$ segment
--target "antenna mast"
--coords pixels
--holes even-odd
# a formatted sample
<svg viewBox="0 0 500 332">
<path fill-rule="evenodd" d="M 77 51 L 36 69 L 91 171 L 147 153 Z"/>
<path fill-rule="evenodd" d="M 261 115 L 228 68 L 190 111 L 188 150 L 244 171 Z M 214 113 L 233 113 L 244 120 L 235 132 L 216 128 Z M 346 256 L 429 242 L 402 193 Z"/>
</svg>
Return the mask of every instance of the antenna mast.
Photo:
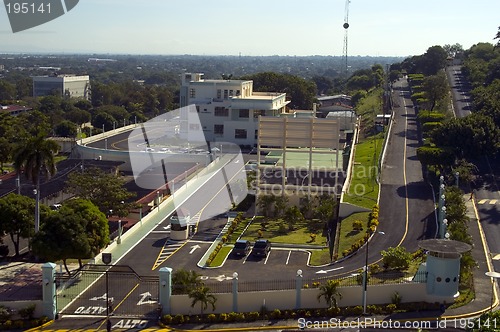
<svg viewBox="0 0 500 332">
<path fill-rule="evenodd" d="M 345 12 L 343 28 L 345 29 L 344 42 L 343 50 L 342 63 L 345 77 L 349 76 L 348 75 L 348 31 L 349 25 L 348 21 L 349 13 L 349 8 L 350 0 L 346 0 L 345 5 Z"/>
</svg>

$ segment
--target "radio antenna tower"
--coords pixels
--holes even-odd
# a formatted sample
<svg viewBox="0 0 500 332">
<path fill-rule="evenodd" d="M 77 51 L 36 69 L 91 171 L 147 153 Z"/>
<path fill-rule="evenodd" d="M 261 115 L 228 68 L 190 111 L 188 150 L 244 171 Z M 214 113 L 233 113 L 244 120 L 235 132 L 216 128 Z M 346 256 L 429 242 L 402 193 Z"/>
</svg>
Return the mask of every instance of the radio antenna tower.
<svg viewBox="0 0 500 332">
<path fill-rule="evenodd" d="M 348 32 L 349 24 L 348 20 L 349 14 L 349 8 L 350 0 L 346 0 L 345 5 L 345 12 L 343 28 L 345 29 L 344 42 L 343 48 L 342 63 L 344 74 L 347 79 L 348 73 Z"/>
</svg>

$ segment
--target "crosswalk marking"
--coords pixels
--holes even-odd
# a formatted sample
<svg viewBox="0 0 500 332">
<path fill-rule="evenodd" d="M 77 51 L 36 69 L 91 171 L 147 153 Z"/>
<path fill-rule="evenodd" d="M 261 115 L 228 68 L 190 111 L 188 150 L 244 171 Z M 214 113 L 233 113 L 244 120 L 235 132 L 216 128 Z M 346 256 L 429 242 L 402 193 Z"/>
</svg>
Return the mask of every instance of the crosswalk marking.
<svg viewBox="0 0 500 332">
<path fill-rule="evenodd" d="M 478 201 L 477 204 L 482 205 L 487 205 L 485 204 L 491 205 L 495 205 L 500 201 L 497 199 L 482 199 Z"/>
<path fill-rule="evenodd" d="M 493 256 L 492 255 L 492 260 L 500 260 L 500 254 L 492 254 Z"/>
</svg>

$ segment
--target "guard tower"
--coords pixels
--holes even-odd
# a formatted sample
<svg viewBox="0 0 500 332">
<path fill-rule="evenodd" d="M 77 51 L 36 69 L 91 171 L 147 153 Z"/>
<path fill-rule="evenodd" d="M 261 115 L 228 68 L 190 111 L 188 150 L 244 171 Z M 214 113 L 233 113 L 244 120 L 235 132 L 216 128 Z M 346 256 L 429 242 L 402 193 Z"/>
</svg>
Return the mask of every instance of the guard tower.
<svg viewBox="0 0 500 332">
<path fill-rule="evenodd" d="M 459 280 L 460 272 L 460 259 L 462 254 L 472 249 L 471 245 L 458 241 L 446 239 L 430 239 L 419 242 L 419 247 L 428 251 L 427 260 L 425 264 L 425 269 L 427 272 L 427 279 L 426 288 L 429 302 L 452 302 L 458 295 Z"/>
<path fill-rule="evenodd" d="M 181 208 L 175 211 L 170 218 L 171 227 L 171 231 L 170 238 L 177 241 L 184 240 L 188 239 L 189 231 L 188 227 L 190 219 L 190 215 L 188 210 Z"/>
</svg>

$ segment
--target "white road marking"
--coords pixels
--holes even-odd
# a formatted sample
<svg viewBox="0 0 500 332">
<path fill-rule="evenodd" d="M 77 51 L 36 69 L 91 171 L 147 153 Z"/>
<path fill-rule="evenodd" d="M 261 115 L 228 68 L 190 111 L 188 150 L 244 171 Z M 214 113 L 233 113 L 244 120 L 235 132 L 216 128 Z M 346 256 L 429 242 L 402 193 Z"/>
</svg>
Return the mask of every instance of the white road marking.
<svg viewBox="0 0 500 332">
<path fill-rule="evenodd" d="M 288 254 L 287 260 L 286 261 L 286 265 L 288 265 L 291 254 L 292 251 L 290 250 Z"/>
</svg>

